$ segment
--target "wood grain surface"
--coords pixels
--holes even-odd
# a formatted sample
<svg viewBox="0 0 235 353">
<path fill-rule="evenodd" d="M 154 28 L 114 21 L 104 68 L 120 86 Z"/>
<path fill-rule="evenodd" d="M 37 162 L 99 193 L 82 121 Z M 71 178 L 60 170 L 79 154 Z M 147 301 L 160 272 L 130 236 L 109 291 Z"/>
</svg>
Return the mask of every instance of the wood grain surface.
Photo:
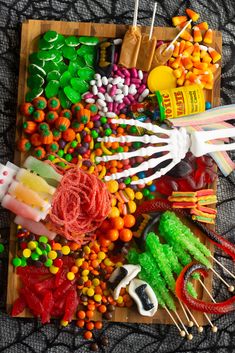
<svg viewBox="0 0 235 353">
<path fill-rule="evenodd" d="M 78 36 L 85 35 L 89 36 L 92 35 L 102 38 L 116 38 L 123 37 L 129 26 L 125 25 L 106 24 L 98 23 L 84 23 L 55 21 L 27 20 L 22 25 L 19 77 L 18 90 L 18 106 L 23 103 L 27 89 L 27 71 L 29 54 L 36 50 L 38 38 L 48 30 L 54 30 L 64 35 L 74 35 Z M 121 322 L 153 323 L 172 324 L 172 321 L 164 309 L 159 309 L 153 318 L 144 317 L 138 314 L 135 305 L 132 309 L 124 308 L 117 308 L 114 313 L 112 321 Z M 12 222 L 11 226 L 10 237 L 9 263 L 8 276 L 7 307 L 9 313 L 13 304 L 18 295 L 18 290 L 20 287 L 20 282 L 18 277 L 15 272 L 15 268 L 12 265 L 12 260 L 16 253 L 16 227 Z M 220 105 L 220 92 L 221 68 L 219 68 L 215 76 L 214 87 L 212 91 L 205 90 L 205 99 L 211 102 L 213 107 Z M 158 40 L 170 41 L 175 37 L 178 32 L 176 28 L 159 27 L 155 27 L 153 33 Z M 222 37 L 221 33 L 217 31 L 213 31 L 213 41 L 211 46 L 221 53 L 222 49 Z M 192 230 L 211 251 L 213 254 L 214 248 L 205 235 L 195 227 L 191 227 Z M 197 283 L 196 287 L 199 297 L 206 301 L 210 301 L 208 294 Z M 16 151 L 14 161 L 17 165 L 21 166 L 26 156 Z M 200 325 L 205 325 L 207 322 L 202 314 L 194 311 L 194 315 Z M 203 281 L 209 291 L 212 292 L 212 271 L 210 275 Z M 178 303 L 177 309 L 180 316 L 185 324 L 188 324 Z M 31 313 L 26 309 L 19 317 L 32 317 Z M 21 127 L 22 117 L 18 112 L 16 125 Z M 143 26 L 141 28 L 142 33 L 149 33 L 149 27 Z M 22 132 L 17 127 L 16 134 L 17 141 Z M 100 314 L 96 313 L 95 320 L 100 319 Z M 216 191 L 216 182 L 212 186 Z"/>
</svg>

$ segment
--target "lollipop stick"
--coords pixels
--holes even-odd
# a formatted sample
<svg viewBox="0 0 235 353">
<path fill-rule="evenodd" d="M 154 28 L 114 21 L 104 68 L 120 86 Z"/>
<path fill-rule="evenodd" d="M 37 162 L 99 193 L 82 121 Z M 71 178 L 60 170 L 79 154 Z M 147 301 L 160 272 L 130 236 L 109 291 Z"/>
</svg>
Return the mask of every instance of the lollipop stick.
<svg viewBox="0 0 235 353">
<path fill-rule="evenodd" d="M 191 20 L 189 20 L 179 33 L 177 35 L 170 43 L 164 51 L 164 52 L 168 50 L 175 42 L 180 36 L 184 31 L 190 24 L 192 22 L 192 18 Z"/>
<path fill-rule="evenodd" d="M 232 273 L 225 267 L 214 257 L 211 255 L 210 257 L 221 267 L 235 279 L 235 275 Z"/>
<path fill-rule="evenodd" d="M 181 330 L 181 329 L 177 323 L 175 319 L 171 313 L 167 308 L 168 307 L 164 307 L 166 311 L 171 318 L 173 322 L 177 328 L 180 333 L 180 334 L 183 338 L 185 335 L 185 331 Z"/>
<path fill-rule="evenodd" d="M 193 326 L 193 323 L 190 319 L 187 313 L 185 308 L 180 300 L 178 299 L 179 302 L 182 310 L 184 314 L 186 319 L 188 322 L 188 326 L 191 327 Z"/>
<path fill-rule="evenodd" d="M 216 303 L 215 299 L 213 298 L 211 294 L 207 288 L 201 280 L 200 277 L 198 280 L 202 286 L 209 296 L 211 300 L 215 303 Z"/>
<path fill-rule="evenodd" d="M 215 327 L 206 313 L 203 313 L 211 327 L 212 332 L 215 333 L 216 333 L 218 329 L 216 325 Z"/>
<path fill-rule="evenodd" d="M 154 25 L 155 19 L 156 14 L 157 2 L 155 2 L 154 7 L 152 19 L 150 31 L 149 36 L 149 40 L 151 40 L 153 32 Z"/>
<path fill-rule="evenodd" d="M 234 286 L 228 284 L 212 267 L 210 268 L 213 273 L 227 286 L 229 291 L 232 292 L 234 291 Z"/>
<path fill-rule="evenodd" d="M 182 320 L 176 310 L 174 312 L 182 326 L 184 331 L 186 332 L 188 340 L 192 340 L 193 336 L 193 335 L 189 333 Z"/>
<path fill-rule="evenodd" d="M 135 7 L 134 12 L 133 23 L 133 27 L 136 27 L 137 25 L 138 11 L 139 4 L 139 0 L 135 0 Z"/>
<path fill-rule="evenodd" d="M 191 317 L 197 327 L 199 333 L 203 332 L 203 327 L 199 325 L 196 319 L 192 313 L 186 305 L 184 305 L 187 311 Z"/>
</svg>

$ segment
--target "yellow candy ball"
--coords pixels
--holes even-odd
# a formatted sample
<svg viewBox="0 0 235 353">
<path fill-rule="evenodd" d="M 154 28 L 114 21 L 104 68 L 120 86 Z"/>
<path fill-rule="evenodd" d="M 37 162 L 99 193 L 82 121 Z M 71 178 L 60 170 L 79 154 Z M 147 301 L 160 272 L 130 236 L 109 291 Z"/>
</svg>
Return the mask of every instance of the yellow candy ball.
<svg viewBox="0 0 235 353">
<path fill-rule="evenodd" d="M 87 296 L 92 297 L 93 296 L 95 292 L 93 288 L 88 288 L 87 293 L 86 291 L 86 295 L 89 295 Z"/>
<path fill-rule="evenodd" d="M 143 198 L 143 194 L 141 192 L 137 192 L 135 193 L 135 197 L 137 200 L 141 200 Z"/>
<path fill-rule="evenodd" d="M 82 276 L 88 276 L 89 272 L 90 271 L 86 269 L 82 271 Z"/>
<path fill-rule="evenodd" d="M 60 325 L 64 327 L 68 326 L 69 322 L 67 321 L 61 320 L 60 324 L 62 324 Z"/>
<path fill-rule="evenodd" d="M 136 181 L 140 179 L 139 178 L 138 176 L 132 176 L 131 179 L 132 181 Z"/>
<path fill-rule="evenodd" d="M 97 302 L 101 302 L 102 298 L 103 297 L 99 294 L 95 294 L 94 296 L 94 300 Z"/>
<path fill-rule="evenodd" d="M 104 261 L 105 266 L 110 267 L 108 266 L 113 266 L 114 265 L 112 261 L 108 258 L 107 257 Z"/>
<path fill-rule="evenodd" d="M 52 274 L 56 274 L 59 270 L 59 267 L 57 267 L 53 265 L 49 267 L 49 269 Z"/>
<path fill-rule="evenodd" d="M 67 279 L 71 281 L 73 281 L 75 278 L 75 274 L 72 272 L 68 272 L 67 275 Z"/>
<path fill-rule="evenodd" d="M 135 213 L 137 207 L 135 202 L 133 201 L 128 201 L 128 205 L 129 213 Z"/>
<path fill-rule="evenodd" d="M 88 288 L 89 287 L 83 287 L 82 290 L 82 294 L 85 295 L 87 294 Z"/>
<path fill-rule="evenodd" d="M 27 246 L 28 246 L 29 249 L 32 250 L 36 249 L 37 245 L 34 241 L 30 241 Z"/>
<path fill-rule="evenodd" d="M 25 258 L 29 258 L 31 255 L 31 250 L 26 248 L 26 249 L 23 250 L 23 255 Z"/>
<path fill-rule="evenodd" d="M 114 207 L 117 203 L 117 199 L 113 197 L 111 201 L 111 206 Z"/>
<path fill-rule="evenodd" d="M 81 267 L 82 264 L 84 260 L 83 258 L 79 258 L 75 260 L 75 263 L 77 267 Z"/>
<path fill-rule="evenodd" d="M 106 255 L 104 252 L 100 251 L 101 252 L 98 252 L 97 256 L 99 260 L 101 260 L 105 259 Z"/>
<path fill-rule="evenodd" d="M 89 253 L 90 255 L 91 250 L 88 246 L 84 246 L 83 251 L 86 252 L 84 253 L 88 255 Z"/>
<path fill-rule="evenodd" d="M 71 250 L 70 251 L 70 247 L 65 245 L 66 246 L 63 246 L 61 250 L 63 255 L 68 255 L 69 254 Z"/>
<path fill-rule="evenodd" d="M 110 212 L 108 216 L 109 218 L 113 218 L 118 217 L 120 216 L 120 212 L 118 208 L 116 207 L 112 207 Z"/>
<path fill-rule="evenodd" d="M 108 189 L 110 193 L 114 193 L 118 191 L 119 185 L 117 181 L 115 180 L 110 180 L 110 181 L 106 183 Z"/>
<path fill-rule="evenodd" d="M 99 285 L 100 284 L 100 280 L 98 278 L 94 278 L 92 281 L 92 283 L 95 287 Z"/>
<path fill-rule="evenodd" d="M 52 250 L 48 252 L 48 258 L 52 260 L 55 260 L 57 258 L 57 254 L 56 251 Z"/>
<path fill-rule="evenodd" d="M 118 304 L 122 304 L 123 302 L 123 297 L 121 296 L 119 296 L 117 300 L 116 300 Z"/>
</svg>

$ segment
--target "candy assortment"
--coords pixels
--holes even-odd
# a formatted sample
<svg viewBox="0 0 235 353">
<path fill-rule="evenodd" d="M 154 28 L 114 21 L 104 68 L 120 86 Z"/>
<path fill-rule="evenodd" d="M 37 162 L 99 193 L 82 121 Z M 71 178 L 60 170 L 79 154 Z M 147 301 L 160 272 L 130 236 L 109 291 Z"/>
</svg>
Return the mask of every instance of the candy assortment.
<svg viewBox="0 0 235 353">
<path fill-rule="evenodd" d="M 205 22 L 192 26 L 200 17 L 191 9 L 186 10 L 187 16 L 176 16 L 172 20 L 179 33 L 172 41 L 157 41 L 154 26 L 156 8 L 155 4 L 149 33 L 143 33 L 137 24 L 138 4 L 136 0 L 133 23 L 122 38 L 100 38 L 93 36 L 65 36 L 53 30 L 46 31 L 38 40 L 37 50 L 30 54 L 27 80 L 28 92 L 20 107 L 22 136 L 16 145 L 25 158 L 23 166 L 18 167 L 8 162 L 6 166 L 0 165 L 0 191 L 2 206 L 14 212 L 17 226 L 17 251 L 13 259 L 13 265 L 22 284 L 12 310 L 13 317 L 22 314 L 26 308 L 44 323 L 50 322 L 51 318 L 60 319 L 61 325 L 66 327 L 74 318 L 86 339 L 93 340 L 93 330 L 103 328 L 101 319 L 111 320 L 117 308 L 131 308 L 141 315 L 151 318 L 159 314 L 159 307 L 163 308 L 183 337 L 193 338 L 189 328 L 196 324 L 199 333 L 204 330 L 191 310 L 201 311 L 215 333 L 217 329 L 206 314 L 234 311 L 234 297 L 217 304 L 198 301 L 198 286 L 205 286 L 202 279 L 211 270 L 232 293 L 234 286 L 223 279 L 213 268 L 212 261 L 217 261 L 211 252 L 194 233 L 195 225 L 214 243 L 234 259 L 235 247 L 206 226 L 205 222 L 214 224 L 216 196 L 208 186 L 216 180 L 215 163 L 227 170 L 235 168 L 225 151 L 234 149 L 234 144 L 228 144 L 228 138 L 235 135 L 234 130 L 225 120 L 233 119 L 232 106 L 212 110 L 207 91 L 213 89 L 214 75 L 219 67 L 220 54 L 213 49 L 213 33 Z M 100 348 L 94 339 L 89 347 L 94 351 Z M 105 336 L 100 344 L 107 345 L 109 339 Z M 185 219 L 193 224 L 192 229 L 184 224 Z M 218 162 L 226 160 L 226 169 Z M 203 137 L 203 145 L 198 141 Z"/>
</svg>

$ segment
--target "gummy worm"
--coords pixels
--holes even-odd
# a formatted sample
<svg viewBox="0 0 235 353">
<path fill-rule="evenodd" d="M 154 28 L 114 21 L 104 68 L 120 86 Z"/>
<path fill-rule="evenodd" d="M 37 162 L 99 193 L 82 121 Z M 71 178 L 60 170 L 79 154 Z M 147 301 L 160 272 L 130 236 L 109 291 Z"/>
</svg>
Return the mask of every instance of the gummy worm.
<svg viewBox="0 0 235 353">
<path fill-rule="evenodd" d="M 215 314 L 224 314 L 235 310 L 235 296 L 232 297 L 225 301 L 218 303 L 208 303 L 201 300 L 196 299 L 190 296 L 187 292 L 187 283 L 193 273 L 198 272 L 204 277 L 207 277 L 208 275 L 206 268 L 202 265 L 197 263 L 196 264 L 192 262 L 183 269 L 178 277 L 176 281 L 176 285 L 175 289 L 177 297 L 185 303 L 191 309 L 206 313 Z"/>
</svg>

